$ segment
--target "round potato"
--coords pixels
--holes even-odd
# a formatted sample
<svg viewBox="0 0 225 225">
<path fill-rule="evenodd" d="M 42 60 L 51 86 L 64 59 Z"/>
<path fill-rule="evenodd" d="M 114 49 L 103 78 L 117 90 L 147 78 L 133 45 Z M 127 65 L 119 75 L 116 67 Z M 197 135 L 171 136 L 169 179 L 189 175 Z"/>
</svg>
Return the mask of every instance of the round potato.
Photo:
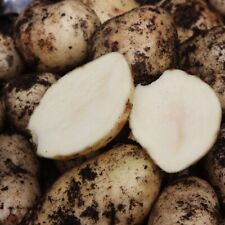
<svg viewBox="0 0 225 225">
<path fill-rule="evenodd" d="M 12 37 L 9 36 L 2 33 L 1 34 L 1 29 L 0 31 L 0 79 L 4 80 L 8 80 L 11 78 L 21 74 L 22 70 L 23 70 L 24 66 L 23 62 L 15 47 Z"/>
<path fill-rule="evenodd" d="M 35 178 L 27 174 L 21 173 L 16 175 L 14 174 L 7 175 L 0 172 L 0 224 L 9 225 L 16 225 L 20 223 L 24 216 L 27 212 L 33 205 L 37 198 L 40 194 L 39 185 Z"/>
<path fill-rule="evenodd" d="M 153 208 L 152 212 L 151 212 L 148 225 L 178 225 L 182 224 L 189 225 L 195 225 L 199 224 L 210 225 L 218 225 L 218 214 L 219 216 L 218 207 L 218 201 L 216 195 L 211 187 L 207 182 L 196 177 L 190 177 L 182 179 L 176 181 L 169 186 L 164 189 Z"/>
<path fill-rule="evenodd" d="M 153 163 L 145 151 L 139 147 L 134 145 L 121 145 L 114 148 L 108 152 L 82 164 L 69 171 L 60 178 L 52 187 L 47 194 L 42 205 L 36 216 L 27 224 L 34 225 L 41 225 L 48 224 L 48 225 L 63 224 L 77 224 L 99 224 L 103 225 L 114 224 L 120 225 L 129 224 L 140 224 L 147 215 L 151 207 L 159 192 L 161 180 L 160 171 Z"/>
<path fill-rule="evenodd" d="M 209 1 L 214 8 L 221 14 L 224 16 L 225 14 L 225 1 L 223 0 L 209 0 Z"/>
<path fill-rule="evenodd" d="M 132 69 L 135 84 L 141 83 L 146 84 L 156 79 L 167 69 L 174 68 L 176 65 L 177 35 L 175 27 L 173 25 L 172 18 L 162 9 L 151 6 L 142 6 L 144 7 L 137 8 L 122 15 L 112 19 L 103 24 L 94 35 L 90 44 L 90 58 L 96 58 L 110 52 L 119 52 L 125 56 Z"/>
<path fill-rule="evenodd" d="M 27 126 L 31 115 L 36 107 L 39 103 L 42 97 L 46 91 L 51 85 L 57 81 L 58 77 L 57 75 L 49 73 L 36 73 L 34 74 L 28 74 L 15 78 L 9 82 L 8 82 L 4 91 L 4 98 L 6 110 L 6 113 L 10 121 L 14 127 L 18 130 L 23 132 L 27 132 Z"/>
<path fill-rule="evenodd" d="M 204 0 L 147 0 L 143 3 L 151 4 L 155 4 L 161 7 L 171 14 L 175 23 L 178 33 L 180 44 L 187 40 L 191 37 L 196 33 L 200 31 L 204 31 L 212 28 L 219 25 L 222 25 L 223 23 L 220 17 L 210 9 L 207 4 Z"/>
<path fill-rule="evenodd" d="M 205 170 L 210 182 L 214 187 L 215 185 L 215 190 L 217 191 L 224 209 L 225 211 L 225 124 L 222 124 L 221 131 L 218 139 L 216 143 L 210 152 L 205 159 Z"/>
<path fill-rule="evenodd" d="M 225 53 L 224 49 L 225 45 L 225 26 L 219 26 L 212 29 L 191 39 L 180 46 L 180 67 L 184 70 L 192 74 L 200 76 L 204 78 L 204 77 L 215 74 L 225 74 Z"/>
<path fill-rule="evenodd" d="M 33 150 L 31 145 L 26 139 L 26 138 L 18 134 L 1 134 L 0 137 L 0 171 L 2 171 L 9 174 L 13 173 L 24 172 L 29 173 L 35 176 L 37 176 L 39 168 L 39 162 Z"/>
<path fill-rule="evenodd" d="M 78 0 L 71 0 L 51 1 L 45 0 L 43 1 L 36 1 L 25 9 L 19 16 L 15 24 L 15 39 L 16 45 L 20 52 L 24 57 L 29 66 L 30 64 L 39 71 L 48 72 L 67 72 L 84 61 L 87 51 L 87 42 L 97 27 L 100 23 L 98 18 L 94 12 L 81 2 Z"/>
<path fill-rule="evenodd" d="M 102 23 L 114 17 L 122 14 L 130 10 L 139 6 L 139 4 L 134 0 L 82 0 L 82 2 L 86 4 L 86 5 L 94 10 L 101 21 Z"/>
</svg>

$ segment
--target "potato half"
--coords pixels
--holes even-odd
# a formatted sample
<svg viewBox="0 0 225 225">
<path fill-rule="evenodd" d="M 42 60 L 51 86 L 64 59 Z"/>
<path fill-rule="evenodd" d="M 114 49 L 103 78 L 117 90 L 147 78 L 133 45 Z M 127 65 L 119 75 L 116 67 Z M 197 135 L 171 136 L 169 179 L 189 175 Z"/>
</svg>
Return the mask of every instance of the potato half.
<svg viewBox="0 0 225 225">
<path fill-rule="evenodd" d="M 51 188 L 46 195 L 42 205 L 34 218 L 26 223 L 30 225 L 42 225 L 46 224 L 50 225 L 61 224 L 69 224 L 84 225 L 94 225 L 99 224 L 104 225 L 115 224 L 119 225 L 130 224 L 140 224 L 147 215 L 151 207 L 159 192 L 161 180 L 160 170 L 155 166 L 145 151 L 139 147 L 134 145 L 122 145 L 113 148 L 108 152 L 82 164 L 82 165 L 71 170 L 62 176 Z"/>
</svg>

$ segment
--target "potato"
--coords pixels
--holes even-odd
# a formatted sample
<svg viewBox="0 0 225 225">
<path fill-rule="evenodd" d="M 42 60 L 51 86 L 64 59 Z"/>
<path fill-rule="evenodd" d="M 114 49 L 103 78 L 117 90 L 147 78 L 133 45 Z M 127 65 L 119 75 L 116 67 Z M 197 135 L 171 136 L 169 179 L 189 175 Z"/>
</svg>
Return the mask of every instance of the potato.
<svg viewBox="0 0 225 225">
<path fill-rule="evenodd" d="M 215 185 L 215 190 L 217 191 L 218 195 L 219 196 L 224 209 L 225 211 L 225 143 L 225 124 L 222 124 L 221 131 L 218 139 L 216 143 L 210 152 L 205 159 L 205 171 L 207 176 L 208 176 L 210 182 L 214 187 Z"/>
<path fill-rule="evenodd" d="M 176 181 L 169 186 L 164 189 L 161 194 L 153 208 L 152 212 L 151 212 L 148 225 L 184 225 L 218 225 L 218 201 L 216 195 L 211 187 L 207 182 L 196 177 L 190 177 L 182 179 Z"/>
<path fill-rule="evenodd" d="M 225 14 L 225 4 L 224 0 L 209 0 L 209 1 L 214 8 L 222 15 L 224 16 Z"/>
<path fill-rule="evenodd" d="M 214 74 L 207 76 L 201 78 L 212 87 L 217 95 L 220 101 L 223 112 L 224 115 L 225 111 L 225 74 Z"/>
<path fill-rule="evenodd" d="M 207 30 L 219 25 L 223 25 L 221 18 L 208 7 L 207 3 L 203 0 L 151 0 L 147 0 L 143 3 L 151 4 L 155 4 L 161 7 L 171 14 L 175 23 L 178 33 L 180 44 L 192 37 L 196 32 L 203 31 Z"/>
<path fill-rule="evenodd" d="M 37 181 L 34 177 L 29 175 L 25 173 L 16 174 L 9 174 L 11 175 L 0 173 L 0 224 L 9 225 L 15 225 L 20 223 L 26 213 L 32 206 L 40 194 L 39 185 Z"/>
<path fill-rule="evenodd" d="M 158 78 L 166 69 L 173 68 L 176 66 L 177 35 L 177 34 L 171 18 L 164 10 L 151 6 L 145 6 L 143 7 L 137 8 L 127 13 L 112 19 L 103 24 L 94 35 L 90 45 L 90 51 L 89 53 L 91 58 L 95 58 L 108 53 L 117 51 L 124 55 L 129 63 L 132 69 L 135 84 L 141 83 L 146 84 Z"/>
<path fill-rule="evenodd" d="M 24 57 L 28 65 L 35 67 L 38 71 L 63 73 L 70 70 L 83 62 L 86 56 L 87 48 L 87 41 L 100 23 L 98 18 L 94 12 L 81 2 L 77 0 L 47 1 L 36 1 L 30 5 L 21 13 L 16 21 L 15 28 L 15 39 L 16 45 L 20 52 Z"/>
<path fill-rule="evenodd" d="M 12 78 L 21 74 L 24 68 L 24 64 L 23 61 L 21 57 L 18 53 L 15 47 L 13 39 L 11 36 L 11 32 L 9 27 L 7 26 L 12 26 L 12 24 L 4 17 L 0 17 L 0 79 L 4 80 L 8 80 Z"/>
<path fill-rule="evenodd" d="M 26 138 L 21 135 L 17 134 L 1 134 L 0 137 L 0 172 L 4 172 L 9 174 L 14 173 L 24 172 L 29 173 L 35 176 L 37 176 L 39 169 L 39 162 L 34 152 L 33 151 L 31 144 L 26 140 Z"/>
<path fill-rule="evenodd" d="M 198 35 L 192 39 L 180 46 L 180 66 L 183 70 L 187 71 L 192 74 L 200 76 L 204 79 L 204 77 L 211 76 L 214 74 L 221 74 L 225 73 L 225 53 L 224 49 L 225 43 L 225 26 L 220 26 L 211 29 L 205 33 Z"/>
<path fill-rule="evenodd" d="M 134 0 L 82 0 L 82 2 L 86 4 L 89 7 L 93 9 L 101 21 L 102 23 L 114 17 L 122 14 L 130 10 L 139 6 L 139 4 Z"/>
<path fill-rule="evenodd" d="M 159 192 L 161 180 L 160 171 L 153 163 L 144 150 L 137 146 L 133 145 L 121 145 L 114 148 L 108 152 L 81 165 L 69 171 L 60 178 L 52 187 L 46 195 L 43 203 L 36 215 L 28 224 L 33 225 L 42 225 L 46 224 L 50 225 L 61 224 L 75 224 L 79 225 L 84 224 L 88 225 L 95 224 L 99 224 L 103 225 L 114 224 L 122 225 L 127 224 L 139 224 L 144 220 Z"/>
<path fill-rule="evenodd" d="M 9 82 L 8 82 L 4 91 L 4 98 L 6 109 L 6 113 L 10 121 L 14 127 L 18 130 L 23 132 L 27 132 L 27 126 L 31 115 L 36 107 L 39 103 L 42 97 L 46 91 L 51 85 L 57 81 L 58 77 L 57 75 L 49 73 L 35 73 L 33 74 L 28 74 L 15 78 Z"/>
</svg>

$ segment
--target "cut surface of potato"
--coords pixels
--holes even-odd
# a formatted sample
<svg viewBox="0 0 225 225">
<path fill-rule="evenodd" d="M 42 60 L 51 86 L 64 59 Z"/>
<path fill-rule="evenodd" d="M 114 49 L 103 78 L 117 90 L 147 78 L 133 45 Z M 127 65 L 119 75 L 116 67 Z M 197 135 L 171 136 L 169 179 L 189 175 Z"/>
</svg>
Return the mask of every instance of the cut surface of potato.
<svg viewBox="0 0 225 225">
<path fill-rule="evenodd" d="M 215 142 L 220 125 L 221 119 L 221 107 L 218 98 L 212 89 L 205 83 L 198 78 L 194 76 L 189 75 L 182 71 L 178 70 L 171 70 L 165 72 L 158 80 L 147 86 L 138 86 L 135 92 L 133 106 L 130 119 L 130 125 L 135 138 L 149 153 L 155 162 L 166 172 L 178 172 L 190 166 L 204 156 L 210 149 Z"/>
<path fill-rule="evenodd" d="M 124 126 L 128 118 L 131 108 L 131 99 L 134 87 L 130 69 L 124 57 L 118 53 L 111 53 L 92 62 L 69 73 L 47 90 L 40 103 L 32 115 L 28 127 L 32 133 L 34 142 L 37 144 L 37 154 L 43 157 L 59 159 L 70 158 L 78 154 L 82 155 L 96 150 L 105 145 L 115 137 Z"/>
</svg>

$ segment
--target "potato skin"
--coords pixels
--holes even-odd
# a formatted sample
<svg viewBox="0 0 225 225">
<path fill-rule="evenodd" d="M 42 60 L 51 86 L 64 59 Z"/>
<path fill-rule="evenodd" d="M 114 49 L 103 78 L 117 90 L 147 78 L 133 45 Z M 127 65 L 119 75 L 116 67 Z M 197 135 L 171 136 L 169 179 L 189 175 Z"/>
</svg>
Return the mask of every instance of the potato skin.
<svg viewBox="0 0 225 225">
<path fill-rule="evenodd" d="M 31 145 L 26 138 L 21 135 L 17 134 L 1 134 L 0 137 L 0 171 L 3 171 L 8 174 L 15 173 L 19 172 L 17 171 L 22 171 L 31 174 L 36 177 L 38 175 L 39 171 L 39 162 L 33 150 Z"/>
<path fill-rule="evenodd" d="M 218 225 L 218 217 L 219 213 L 218 208 L 218 202 L 217 197 L 214 191 L 211 187 L 207 182 L 196 177 L 188 177 L 176 181 L 169 186 L 164 189 L 158 199 L 151 212 L 148 225 L 181 225 L 179 224 L 192 225 L 202 224 L 207 225 Z"/>
<path fill-rule="evenodd" d="M 58 77 L 57 75 L 50 73 L 35 73 L 33 74 L 26 74 L 19 77 L 14 78 L 14 79 L 7 83 L 4 92 L 4 100 L 6 109 L 6 113 L 10 121 L 14 127 L 18 130 L 23 132 L 28 133 L 27 128 L 28 123 L 31 115 L 36 107 L 39 103 L 42 97 L 47 90 L 51 85 L 57 81 Z"/>
<path fill-rule="evenodd" d="M 135 84 L 141 83 L 146 84 L 156 79 L 167 69 L 173 68 L 176 66 L 177 54 L 177 34 L 171 18 L 164 10 L 151 6 L 143 6 L 130 11 L 120 16 L 114 18 L 106 22 L 97 30 L 90 43 L 89 48 L 90 46 L 89 52 L 90 58 L 96 58 L 111 52 L 119 52 L 125 56 L 132 69 Z"/>
<path fill-rule="evenodd" d="M 144 220 L 159 192 L 161 180 L 160 171 L 153 163 L 145 151 L 138 146 L 132 145 L 121 145 L 114 148 L 108 152 L 81 165 L 65 173 L 52 187 L 47 194 L 41 207 L 36 216 L 26 223 L 32 225 L 39 225 L 46 224 L 50 225 L 67 224 L 70 222 L 77 225 L 86 224 L 99 224 L 103 225 L 114 224 L 139 224 Z"/>
<path fill-rule="evenodd" d="M 32 206 L 40 194 L 39 185 L 37 181 L 34 177 L 30 175 L 25 173 L 15 174 L 6 174 L 0 173 L 0 207 L 1 205 L 0 212 L 0 224 L 9 225 L 15 225 L 21 222 L 22 219 L 26 213 Z"/>
<path fill-rule="evenodd" d="M 210 29 L 216 26 L 223 25 L 222 19 L 214 12 L 208 7 L 207 3 L 203 0 L 146 0 L 145 3 L 150 4 L 154 4 L 161 7 L 167 11 L 172 16 L 176 26 L 178 32 L 178 36 L 180 43 L 182 43 L 192 37 L 196 33 Z"/>
<path fill-rule="evenodd" d="M 15 39 L 16 45 L 28 64 L 34 67 L 39 71 L 48 72 L 64 73 L 70 70 L 84 61 L 87 51 L 87 41 L 100 23 L 98 18 L 94 12 L 81 2 L 78 0 L 71 0 L 51 1 L 47 0 L 41 1 L 36 1 L 27 7 L 19 16 L 15 24 Z"/>
<path fill-rule="evenodd" d="M 225 14 L 225 4 L 224 0 L 209 0 L 209 1 L 214 8 L 222 15 L 224 16 Z"/>
<path fill-rule="evenodd" d="M 204 33 L 200 34 L 186 42 L 180 46 L 180 67 L 191 74 L 203 77 L 209 76 L 213 74 L 221 74 L 225 73 L 225 54 L 224 50 L 225 34 L 225 26 L 219 26 L 212 29 Z"/>
<path fill-rule="evenodd" d="M 225 210 L 225 124 L 222 124 L 220 134 L 218 139 L 216 143 L 212 149 L 208 154 L 205 159 L 205 167 L 206 175 L 207 175 L 210 182 L 215 188 L 220 199 L 223 207 L 223 210 Z"/>
<path fill-rule="evenodd" d="M 101 21 L 102 23 L 114 17 L 122 14 L 133 9 L 134 8 L 138 7 L 140 5 L 134 0 L 82 0 L 83 3 L 94 10 Z"/>
</svg>

